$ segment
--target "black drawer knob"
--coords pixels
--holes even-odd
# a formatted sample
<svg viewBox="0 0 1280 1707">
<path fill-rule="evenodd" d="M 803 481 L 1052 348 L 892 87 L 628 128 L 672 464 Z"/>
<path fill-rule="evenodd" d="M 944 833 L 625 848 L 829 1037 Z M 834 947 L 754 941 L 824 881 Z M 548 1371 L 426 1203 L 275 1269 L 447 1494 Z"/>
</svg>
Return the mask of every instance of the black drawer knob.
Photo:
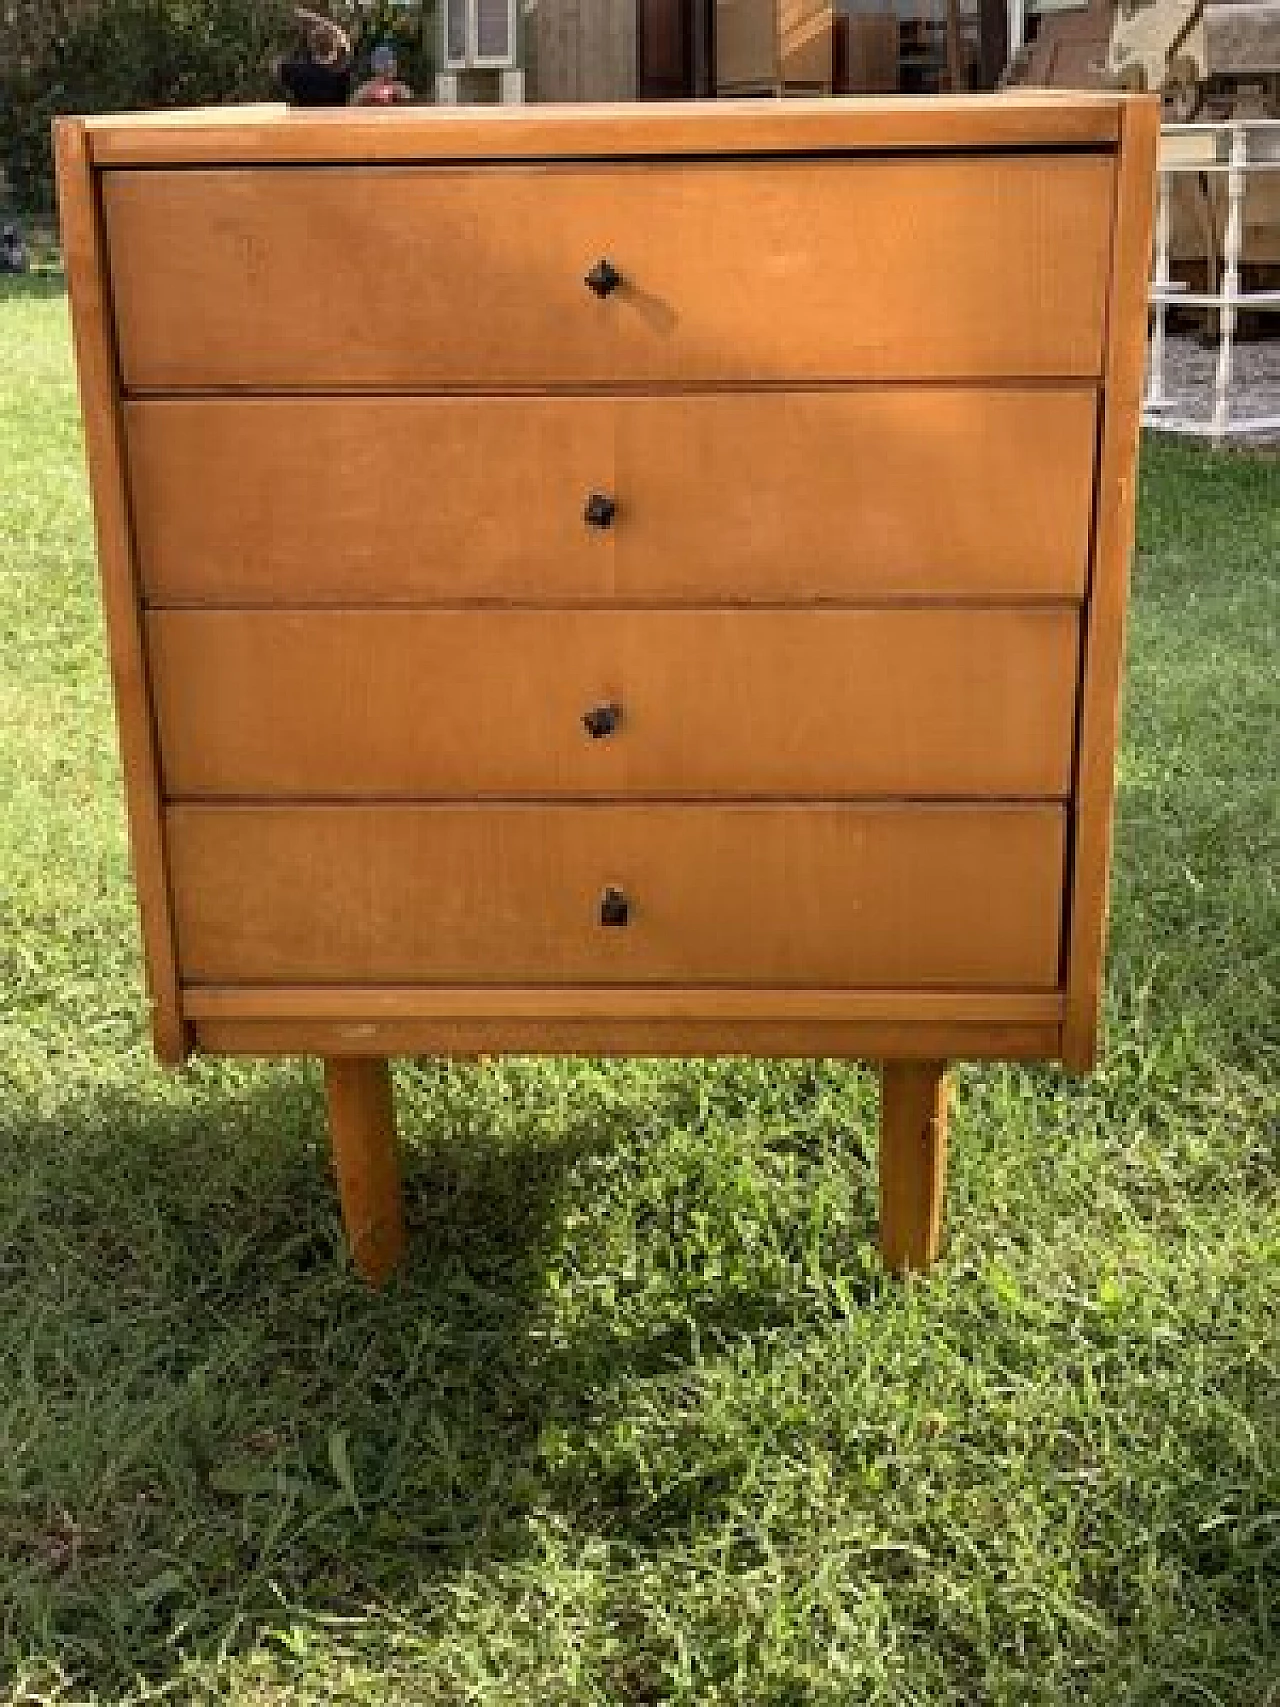
<svg viewBox="0 0 1280 1707">
<path fill-rule="evenodd" d="M 604 891 L 601 899 L 599 915 L 601 925 L 605 927 L 618 928 L 626 926 L 629 922 L 630 906 L 627 896 L 620 888 L 610 885 Z"/>
<path fill-rule="evenodd" d="M 617 511 L 617 502 L 612 496 L 596 491 L 589 493 L 584 509 L 584 519 L 589 526 L 600 529 L 607 529 L 613 524 Z"/>
<path fill-rule="evenodd" d="M 596 705 L 583 714 L 582 721 L 584 727 L 591 738 L 597 740 L 611 736 L 618 729 L 622 716 L 622 707 L 613 701 Z"/>
<path fill-rule="evenodd" d="M 623 282 L 623 276 L 607 258 L 601 258 L 584 277 L 587 285 L 598 298 L 605 298 Z"/>
</svg>

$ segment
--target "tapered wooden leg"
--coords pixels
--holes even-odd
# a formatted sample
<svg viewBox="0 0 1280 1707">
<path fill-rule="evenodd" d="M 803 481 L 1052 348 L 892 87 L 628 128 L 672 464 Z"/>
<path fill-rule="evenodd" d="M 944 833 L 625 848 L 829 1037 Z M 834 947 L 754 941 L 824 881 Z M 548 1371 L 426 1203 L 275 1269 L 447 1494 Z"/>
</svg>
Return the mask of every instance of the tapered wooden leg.
<svg viewBox="0 0 1280 1707">
<path fill-rule="evenodd" d="M 883 1261 L 892 1272 L 925 1271 L 936 1258 L 940 1242 L 945 1184 L 949 1084 L 946 1062 L 887 1062 L 881 1067 L 880 1187 L 880 1242 Z"/>
<path fill-rule="evenodd" d="M 382 1285 L 400 1260 L 405 1244 L 398 1152 L 389 1065 L 384 1058 L 332 1058 L 324 1063 L 333 1159 L 345 1227 L 356 1267 L 372 1285 Z"/>
</svg>

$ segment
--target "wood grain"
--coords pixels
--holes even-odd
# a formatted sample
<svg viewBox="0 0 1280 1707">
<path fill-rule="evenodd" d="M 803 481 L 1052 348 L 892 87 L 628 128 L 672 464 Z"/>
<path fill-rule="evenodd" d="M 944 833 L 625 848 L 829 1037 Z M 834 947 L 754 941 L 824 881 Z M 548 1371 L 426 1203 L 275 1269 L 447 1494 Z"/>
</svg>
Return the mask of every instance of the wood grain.
<svg viewBox="0 0 1280 1707">
<path fill-rule="evenodd" d="M 854 796 L 1067 797 L 1071 780 L 1079 633 L 1073 609 L 930 609 L 859 611 L 380 611 L 150 611 L 146 625 L 166 792 L 170 798 L 286 798 L 660 796 L 850 797 Z M 618 708 L 617 731 L 592 739 L 582 719 L 601 705 Z"/>
<path fill-rule="evenodd" d="M 880 1216 L 880 1247 L 885 1267 L 896 1273 L 927 1270 L 937 1257 L 941 1239 L 946 1172 L 949 1087 L 945 1060 L 884 1063 L 881 1070 L 881 1111 L 879 1169 Z"/>
<path fill-rule="evenodd" d="M 161 1061 L 175 1065 L 188 1054 L 190 1040 L 181 1016 L 152 714 L 146 670 L 126 484 L 123 438 L 115 390 L 115 355 L 95 183 L 89 163 L 84 125 L 75 120 L 59 120 L 55 127 L 55 150 L 63 258 L 67 275 L 95 521 L 100 583 L 107 624 L 109 658 L 124 776 L 131 856 L 139 907 L 154 1048 Z"/>
<path fill-rule="evenodd" d="M 831 91 L 833 72 L 833 8 L 831 0 L 775 0 L 778 20 L 779 48 L 779 71 L 782 84 L 806 86 L 816 92 Z"/>
<path fill-rule="evenodd" d="M 1098 376 L 1100 369 L 1112 179 L 1109 155 L 979 157 L 432 168 L 158 170 L 104 173 L 103 188 L 122 374 L 130 389 L 444 388 Z M 614 261 L 627 283 L 602 301 L 585 288 L 584 275 L 602 255 Z M 911 208 L 911 241 L 902 241 L 902 209 Z"/>
<path fill-rule="evenodd" d="M 94 162 L 98 166 L 284 162 L 340 162 L 651 156 L 869 150 L 944 150 L 955 148 L 1034 148 L 1115 144 L 1125 97 L 1108 92 L 1002 91 L 998 96 L 877 99 L 792 99 L 782 106 L 752 100 L 499 108 L 416 109 L 373 113 L 291 111 L 279 106 L 212 108 L 181 112 L 96 116 L 87 121 Z"/>
<path fill-rule="evenodd" d="M 739 103 L 387 115 L 241 113 L 147 116 L 64 126 L 58 148 L 106 601 L 158 1049 L 315 1050 L 355 1071 L 374 1109 L 380 1058 L 396 1049 L 851 1053 L 922 1064 L 917 1089 L 950 1058 L 1056 1054 L 1083 1067 L 1095 1049 L 1156 120 L 1154 105 L 1107 96 L 936 101 Z M 589 743 L 578 723 L 586 701 L 622 703 L 619 735 Z M 930 1247 L 937 1148 L 905 1223 Z M 581 277 L 606 252 L 628 283 L 602 303 Z M 581 505 L 593 487 L 619 499 L 613 528 L 588 532 Z M 625 928 L 601 927 L 599 897 L 612 884 L 630 898 Z M 181 797 L 160 816 L 156 717 L 169 791 Z M 1070 703 L 1083 656 L 1072 790 Z M 347 1129 L 390 1128 L 389 1103 Z"/>
<path fill-rule="evenodd" d="M 1062 1022 L 1062 996 L 1055 992 L 914 989 L 750 988 L 618 988 L 609 993 L 610 1014 L 628 1021 L 703 1019 L 730 1023 L 766 1020 L 797 1024 L 859 1024 L 876 1019 L 895 1024 L 1052 1026 Z M 191 1019 L 353 1019 L 443 1020 L 450 1017 L 491 1020 L 593 1020 L 599 1015 L 600 995 L 597 986 L 524 987 L 336 986 L 190 985 L 184 991 L 184 1010 Z"/>
<path fill-rule="evenodd" d="M 392 1089 L 386 1058 L 338 1058 L 325 1061 L 325 1079 L 333 1157 L 346 1234 L 355 1264 L 365 1279 L 375 1286 L 383 1285 L 403 1256 L 405 1239 Z"/>
<path fill-rule="evenodd" d="M 1068 1068 L 1087 1071 L 1096 1055 L 1106 927 L 1127 587 L 1136 511 L 1136 466 L 1147 329 L 1147 298 L 1160 113 L 1157 99 L 1126 103 L 1124 110 L 1108 310 L 1108 350 L 1103 424 L 1096 501 L 1096 538 L 1084 655 L 1066 957 L 1067 1005 L 1062 1055 Z"/>
<path fill-rule="evenodd" d="M 577 0 L 554 5 L 536 4 L 525 11 L 525 66 L 529 98 L 540 106 L 556 102 L 635 101 L 637 85 L 637 19 L 634 7 L 616 4 L 611 0 Z"/>
<path fill-rule="evenodd" d="M 718 984 L 1051 989 L 1057 985 L 1065 814 L 1059 807 L 655 806 L 290 807 L 174 806 L 168 811 L 183 977 L 192 983 Z M 625 892 L 632 916 L 623 928 L 602 927 L 599 907 L 609 885 Z"/>
<path fill-rule="evenodd" d="M 582 602 L 857 601 L 880 598 L 1083 599 L 1088 564 L 1096 434 L 1094 387 L 913 387 L 669 397 L 342 398 L 143 401 L 124 408 L 144 591 L 153 602 L 182 603 Z M 583 502 L 593 488 L 611 492 L 621 508 L 606 533 L 583 525 Z M 1036 476 L 1027 478 L 1028 446 L 1035 446 Z"/>
<path fill-rule="evenodd" d="M 776 85 L 780 79 L 781 42 L 779 32 L 778 0 L 717 0 L 715 8 L 715 77 L 717 91 L 728 92 L 741 85 Z"/>
<path fill-rule="evenodd" d="M 557 1055 L 707 1057 L 720 1055 L 810 1059 L 820 1057 L 872 1060 L 952 1057 L 967 1060 L 1045 1060 L 1057 1057 L 1061 1030 L 1056 1027 L 989 1022 L 979 1025 L 925 1021 L 787 1022 L 768 1018 L 768 991 L 760 991 L 760 1018 L 731 1020 L 686 1017 L 678 1020 L 616 1018 L 603 1007 L 595 1019 L 442 1017 L 433 1019 L 241 1019 L 233 1017 L 195 1021 L 196 1046 L 205 1053 L 250 1056 L 322 1055 L 328 1058 L 361 1057 L 374 1050 L 393 1056 L 472 1056 L 504 1053 Z"/>
<path fill-rule="evenodd" d="M 613 988 L 603 1009 L 600 988 L 188 986 L 183 1003 L 202 1048 L 233 1053 L 410 1054 L 470 1054 L 506 1051 L 591 1054 L 729 1054 L 886 1059 L 951 1055 L 963 1059 L 1041 1059 L 1056 1054 L 1062 999 L 1055 993 L 912 990 L 673 989 Z"/>
</svg>

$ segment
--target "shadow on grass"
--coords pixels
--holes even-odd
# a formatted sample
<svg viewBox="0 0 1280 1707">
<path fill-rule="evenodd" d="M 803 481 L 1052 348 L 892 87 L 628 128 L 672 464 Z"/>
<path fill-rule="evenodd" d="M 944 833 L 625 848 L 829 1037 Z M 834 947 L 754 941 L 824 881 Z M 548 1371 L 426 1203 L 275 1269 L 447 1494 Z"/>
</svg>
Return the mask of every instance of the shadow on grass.
<svg viewBox="0 0 1280 1707">
<path fill-rule="evenodd" d="M 398 1086 L 408 1153 L 409 1262 L 381 1295 L 368 1290 L 349 1267 L 329 1174 L 317 1073 L 210 1071 L 81 1100 L 20 1134 L 26 1181 L 15 1222 L 0 1229 L 8 1278 L 0 1347 L 15 1426 L 26 1444 L 26 1476 L 0 1527 L 0 1630 L 11 1653 L 35 1640 L 83 1684 L 105 1694 L 143 1676 L 158 1684 L 176 1675 L 188 1655 L 246 1651 L 289 1620 L 289 1605 L 322 1614 L 420 1602 L 431 1580 L 529 1552 L 535 1512 L 588 1518 L 605 1500 L 612 1533 L 640 1541 L 680 1520 L 628 1487 L 563 1463 L 563 1441 L 592 1430 L 620 1384 L 679 1374 L 697 1341 L 706 1346 L 802 1321 L 804 1304 L 739 1281 L 697 1290 L 676 1322 L 633 1321 L 598 1300 L 566 1330 L 552 1296 L 561 1280 L 591 1296 L 580 1272 L 601 1254 L 575 1246 L 571 1222 L 590 1218 L 579 1168 L 616 1180 L 633 1162 L 635 1103 L 572 1113 L 551 1101 L 486 1112 L 474 1078 L 439 1069 L 435 1084 Z M 686 1117 L 687 1077 L 644 1111 L 650 1127 Z M 703 1511 L 719 1497 L 710 1486 L 689 1490 Z"/>
</svg>

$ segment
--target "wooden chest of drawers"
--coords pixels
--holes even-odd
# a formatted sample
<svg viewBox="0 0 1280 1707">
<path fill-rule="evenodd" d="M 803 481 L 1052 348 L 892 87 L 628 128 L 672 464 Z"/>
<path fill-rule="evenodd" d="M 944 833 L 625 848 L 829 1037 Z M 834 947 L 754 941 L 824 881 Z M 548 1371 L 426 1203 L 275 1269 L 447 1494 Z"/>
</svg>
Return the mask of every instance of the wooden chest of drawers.
<svg viewBox="0 0 1280 1707">
<path fill-rule="evenodd" d="M 401 1249 L 387 1057 L 397 1053 L 520 1051 L 841 1054 L 883 1061 L 882 1239 L 891 1266 L 924 1266 L 937 1248 L 949 1057 L 1057 1058 L 1083 1069 L 1095 1051 L 1157 116 L 1154 102 L 1088 96 L 343 114 L 248 109 L 61 123 L 59 186 L 157 1052 L 315 1052 L 326 1059 L 340 1185 L 357 1260 L 376 1279 Z"/>
</svg>

